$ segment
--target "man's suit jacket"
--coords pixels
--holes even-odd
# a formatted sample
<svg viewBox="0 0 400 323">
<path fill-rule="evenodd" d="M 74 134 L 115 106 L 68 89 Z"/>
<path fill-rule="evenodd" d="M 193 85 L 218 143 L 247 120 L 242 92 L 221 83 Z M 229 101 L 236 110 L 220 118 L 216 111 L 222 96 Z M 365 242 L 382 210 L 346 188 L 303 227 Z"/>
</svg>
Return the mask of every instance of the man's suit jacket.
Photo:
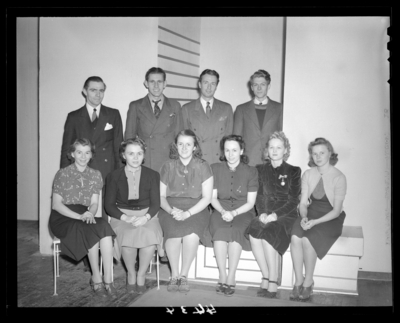
<svg viewBox="0 0 400 323">
<path fill-rule="evenodd" d="M 267 105 L 267 110 L 264 118 L 263 125 L 261 129 L 259 123 L 253 100 L 238 106 L 235 111 L 233 133 L 242 136 L 246 146 L 245 154 L 249 157 L 249 165 L 252 166 L 263 163 L 264 159 L 263 155 L 266 144 L 270 136 L 273 132 L 282 130 L 283 114 L 283 108 L 281 103 L 269 99 Z"/>
<path fill-rule="evenodd" d="M 222 101 L 215 99 L 211 111 L 211 117 L 207 118 L 203 107 L 199 99 L 186 104 L 182 108 L 184 125 L 185 129 L 191 129 L 199 139 L 203 157 L 210 165 L 219 161 L 220 153 L 220 141 L 223 136 L 232 134 L 233 126 L 233 111 L 231 105 Z"/>
<path fill-rule="evenodd" d="M 128 109 L 127 116 L 125 134 L 125 139 L 133 138 L 137 135 L 146 142 L 147 147 L 144 165 L 159 172 L 162 165 L 169 159 L 170 145 L 174 140 L 179 131 L 183 129 L 182 113 L 180 103 L 173 99 L 169 99 L 164 96 L 164 101 L 158 120 L 155 116 L 148 95 L 144 98 L 131 102 Z"/>
<path fill-rule="evenodd" d="M 74 162 L 68 159 L 67 154 L 70 146 L 77 138 L 85 138 L 90 140 L 95 146 L 95 155 L 89 165 L 91 168 L 99 170 L 102 175 L 104 184 L 107 174 L 123 165 L 119 156 L 119 148 L 123 139 L 122 122 L 119 110 L 111 108 L 101 105 L 99 117 L 94 131 L 86 106 L 86 105 L 79 109 L 68 114 L 64 128 L 63 141 L 62 143 L 60 167 L 63 168 Z M 112 129 L 104 130 L 107 124 L 112 125 Z"/>
</svg>

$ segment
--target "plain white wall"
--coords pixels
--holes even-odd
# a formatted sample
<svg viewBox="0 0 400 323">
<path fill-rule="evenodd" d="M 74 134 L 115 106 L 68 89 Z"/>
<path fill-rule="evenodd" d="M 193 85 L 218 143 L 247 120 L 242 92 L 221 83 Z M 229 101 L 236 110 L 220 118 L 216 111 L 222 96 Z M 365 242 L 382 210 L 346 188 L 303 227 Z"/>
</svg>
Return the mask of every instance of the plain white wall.
<svg viewBox="0 0 400 323">
<path fill-rule="evenodd" d="M 47 254 L 52 253 L 51 240 L 48 230 L 48 220 L 51 209 L 51 195 L 52 183 L 55 174 L 59 168 L 63 129 L 66 118 L 68 113 L 83 106 L 85 101 L 81 93 L 84 82 L 87 78 L 94 75 L 99 76 L 103 79 L 107 86 L 103 104 L 118 109 L 121 114 L 124 129 L 129 102 L 144 96 L 147 92 L 143 84 L 145 74 L 149 67 L 157 66 L 157 56 L 158 18 L 40 18 L 40 167 L 40 253 Z"/>
<path fill-rule="evenodd" d="M 38 123 L 38 22 L 39 18 L 18 18 L 17 21 L 17 154 L 20 158 L 17 158 L 17 220 L 38 220 Z"/>
<path fill-rule="evenodd" d="M 391 272 L 390 182 L 389 109 L 389 69 L 387 45 L 387 29 L 390 19 L 378 17 L 352 17 L 296 18 L 288 17 L 287 33 L 284 118 L 283 127 L 291 143 L 292 151 L 289 163 L 300 166 L 303 172 L 307 169 L 308 155 L 307 149 L 308 143 L 318 137 L 326 137 L 340 156 L 337 166 L 347 177 L 348 190 L 344 205 L 346 214 L 345 225 L 362 226 L 364 235 L 364 255 L 361 259 L 360 269 L 366 271 Z"/>
<path fill-rule="evenodd" d="M 272 17 L 268 18 L 258 17 L 205 17 L 201 19 L 200 73 L 205 69 L 214 69 L 220 74 L 220 82 L 215 97 L 232 105 L 234 111 L 239 104 L 247 102 L 251 99 L 247 86 L 250 76 L 259 69 L 263 69 L 271 73 L 271 88 L 268 95 L 272 100 L 281 102 L 282 82 L 282 63 L 283 27 L 284 19 L 280 17 Z"/>
</svg>

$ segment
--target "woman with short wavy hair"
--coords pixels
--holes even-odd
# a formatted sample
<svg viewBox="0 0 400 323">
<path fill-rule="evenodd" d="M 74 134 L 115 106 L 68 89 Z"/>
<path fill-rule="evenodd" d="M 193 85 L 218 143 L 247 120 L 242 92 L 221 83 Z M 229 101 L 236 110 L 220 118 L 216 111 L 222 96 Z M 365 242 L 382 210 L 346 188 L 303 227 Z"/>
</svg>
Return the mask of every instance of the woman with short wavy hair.
<svg viewBox="0 0 400 323">
<path fill-rule="evenodd" d="M 263 275 L 260 289 L 257 293 L 258 297 L 276 298 L 278 283 L 278 264 L 279 254 L 283 255 L 289 247 L 291 228 L 297 217 L 297 207 L 299 200 L 301 185 L 301 169 L 286 162 L 290 154 L 290 146 L 289 141 L 283 132 L 274 132 L 270 137 L 266 145 L 266 149 L 265 153 L 266 163 L 262 165 L 257 165 L 259 184 L 256 202 L 256 207 L 258 215 L 251 223 L 246 232 L 250 237 L 250 241 L 253 253 L 255 257 Z"/>
<path fill-rule="evenodd" d="M 338 160 L 337 156 L 330 142 L 324 138 L 317 138 L 308 145 L 309 157 L 309 165 L 311 168 L 304 173 L 302 179 L 301 199 L 299 207 L 300 216 L 294 224 L 291 233 L 291 253 L 295 274 L 295 284 L 292 292 L 289 298 L 305 300 L 309 299 L 313 292 L 313 275 L 317 258 L 322 259 L 342 233 L 343 223 L 346 215 L 343 209 L 343 203 L 347 189 L 347 184 L 345 175 L 334 166 Z M 305 269 L 305 277 L 303 277 L 303 265 Z"/>
</svg>

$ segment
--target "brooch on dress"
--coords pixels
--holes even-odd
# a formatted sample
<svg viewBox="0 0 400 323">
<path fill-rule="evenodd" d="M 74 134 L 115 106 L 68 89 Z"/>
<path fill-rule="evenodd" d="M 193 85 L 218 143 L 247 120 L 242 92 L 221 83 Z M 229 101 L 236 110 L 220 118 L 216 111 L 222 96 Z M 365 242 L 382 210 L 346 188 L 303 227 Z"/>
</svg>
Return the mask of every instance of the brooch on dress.
<svg viewBox="0 0 400 323">
<path fill-rule="evenodd" d="M 184 167 L 184 171 L 183 171 L 186 175 L 188 172 L 187 167 L 185 165 Z"/>
<path fill-rule="evenodd" d="M 279 175 L 279 178 L 277 179 L 281 179 L 282 177 L 281 186 L 284 186 L 285 185 L 285 181 L 284 181 L 286 177 L 287 179 L 287 175 Z"/>
</svg>

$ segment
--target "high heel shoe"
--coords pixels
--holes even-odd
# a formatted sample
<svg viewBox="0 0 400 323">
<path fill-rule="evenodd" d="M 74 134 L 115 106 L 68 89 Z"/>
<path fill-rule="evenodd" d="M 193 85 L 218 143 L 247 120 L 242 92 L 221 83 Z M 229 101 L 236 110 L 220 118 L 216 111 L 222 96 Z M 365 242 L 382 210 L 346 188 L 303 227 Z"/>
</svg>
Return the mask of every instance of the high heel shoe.
<svg viewBox="0 0 400 323">
<path fill-rule="evenodd" d="M 117 291 L 115 287 L 113 282 L 109 283 L 103 282 L 105 291 L 106 293 L 106 295 L 115 296 L 116 296 L 117 292 Z"/>
<path fill-rule="evenodd" d="M 223 283 L 218 283 L 216 287 L 216 293 L 219 294 L 224 294 L 225 290 L 226 290 L 227 287 L 228 289 L 228 285 L 227 285 Z"/>
<path fill-rule="evenodd" d="M 90 281 L 89 283 L 91 288 L 93 292 L 97 295 L 105 296 L 104 290 L 104 286 L 103 282 L 97 283 L 95 283 L 90 277 Z"/>
<path fill-rule="evenodd" d="M 300 295 L 302 291 L 303 286 L 302 284 L 298 286 L 294 285 L 293 289 L 290 294 L 289 297 L 291 299 L 295 299 L 299 298 L 299 294 Z"/>
<path fill-rule="evenodd" d="M 261 287 L 260 288 L 257 292 L 257 297 L 264 297 L 265 294 L 268 290 Z M 262 277 L 262 280 L 267 280 L 269 283 L 269 279 L 268 278 Z"/>
<path fill-rule="evenodd" d="M 313 296 L 313 288 L 314 282 L 308 287 L 304 287 L 303 285 L 301 292 L 299 296 L 299 299 L 304 301 L 309 299 L 312 294 Z"/>
<path fill-rule="evenodd" d="M 276 292 L 271 292 L 267 290 L 264 295 L 263 297 L 270 298 L 276 298 L 277 292 L 275 291 Z M 273 283 L 277 285 L 277 282 L 275 281 L 269 281 L 270 284 Z"/>
</svg>

